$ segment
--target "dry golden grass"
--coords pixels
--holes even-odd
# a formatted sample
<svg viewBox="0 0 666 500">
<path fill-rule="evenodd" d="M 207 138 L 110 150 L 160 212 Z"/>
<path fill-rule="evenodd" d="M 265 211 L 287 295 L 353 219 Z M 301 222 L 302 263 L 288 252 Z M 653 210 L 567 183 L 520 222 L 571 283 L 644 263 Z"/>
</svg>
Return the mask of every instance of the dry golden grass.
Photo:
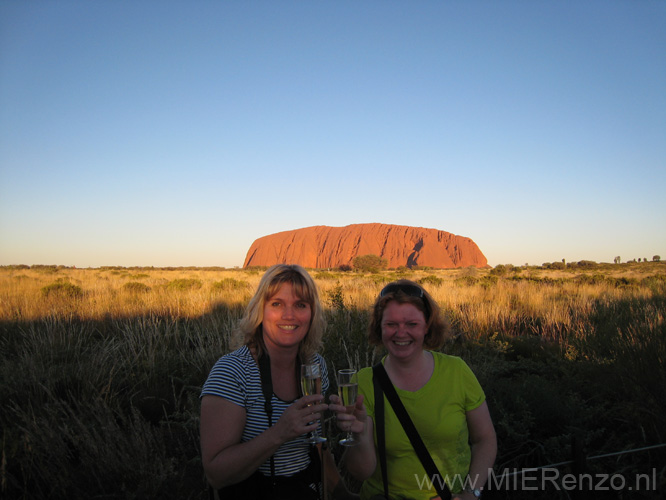
<svg viewBox="0 0 666 500">
<path fill-rule="evenodd" d="M 160 269 L 143 271 L 60 268 L 57 272 L 44 272 L 40 270 L 26 269 L 16 270 L 4 268 L 0 270 L 0 319 L 31 321 L 51 316 L 77 316 L 83 319 L 95 320 L 141 316 L 148 314 L 168 315 L 177 318 L 192 318 L 208 313 L 217 303 L 234 304 L 246 303 L 258 283 L 261 275 L 255 272 L 239 271 L 209 271 L 201 270 L 169 271 Z M 45 295 L 43 289 L 56 283 L 68 283 L 80 287 L 81 295 L 72 297 L 57 293 Z M 216 288 L 215 284 L 225 279 L 231 279 L 247 283 L 247 288 L 227 290 Z M 194 280 L 201 286 L 169 286 L 179 280 Z M 145 292 L 132 287 L 136 282 L 146 286 Z"/>
<path fill-rule="evenodd" d="M 490 269 L 420 270 L 396 272 L 386 271 L 378 275 L 345 272 L 311 271 L 319 287 L 324 304 L 336 291 L 342 294 L 345 306 L 362 310 L 369 310 L 382 285 L 394 279 L 405 278 L 417 281 L 425 279 L 424 285 L 444 310 L 451 315 L 458 329 L 470 335 L 492 334 L 497 331 L 520 334 L 539 334 L 559 340 L 561 331 L 576 332 L 578 318 L 587 316 L 592 305 L 600 301 L 612 301 L 622 299 L 649 299 L 653 292 L 649 286 L 640 286 L 640 281 L 648 276 L 663 275 L 666 267 L 661 263 L 643 263 L 630 265 L 608 266 L 603 269 L 603 276 L 616 279 L 627 278 L 634 281 L 636 286 L 618 286 L 613 281 L 602 280 L 596 283 L 576 281 L 577 276 L 598 274 L 598 270 L 579 271 L 530 269 L 514 275 L 526 279 L 485 281 L 493 277 Z M 0 269 L 0 319 L 12 321 L 32 321 L 48 317 L 76 317 L 86 320 L 139 317 L 152 314 L 177 318 L 193 318 L 208 314 L 218 305 L 245 305 L 263 275 L 261 270 L 153 269 L 105 269 L 45 268 L 17 269 L 5 267 Z M 80 293 L 74 296 L 61 292 L 45 293 L 45 288 L 64 282 L 78 287 Z M 524 323 L 524 318 L 531 318 L 532 325 Z"/>
</svg>

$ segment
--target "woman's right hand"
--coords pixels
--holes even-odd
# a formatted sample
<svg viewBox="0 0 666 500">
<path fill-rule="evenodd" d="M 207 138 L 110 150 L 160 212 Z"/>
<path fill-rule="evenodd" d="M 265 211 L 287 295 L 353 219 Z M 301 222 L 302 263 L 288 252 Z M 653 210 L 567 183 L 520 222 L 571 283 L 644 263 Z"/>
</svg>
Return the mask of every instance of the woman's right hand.
<svg viewBox="0 0 666 500">
<path fill-rule="evenodd" d="M 375 471 L 377 464 L 373 434 L 373 420 L 369 417 L 365 408 L 363 395 L 359 394 L 353 412 L 347 412 L 345 406 L 341 405 L 341 399 L 336 395 L 331 395 L 329 409 L 336 412 L 336 419 L 338 428 L 345 433 L 351 431 L 354 435 L 354 439 L 358 444 L 347 448 L 345 458 L 347 471 L 357 480 L 363 481 L 369 478 Z"/>
<path fill-rule="evenodd" d="M 342 431 L 347 432 L 351 431 L 352 432 L 358 434 L 362 433 L 365 429 L 366 425 L 367 413 L 363 404 L 364 396 L 358 394 L 353 412 L 348 412 L 345 406 L 341 404 L 340 397 L 336 395 L 332 395 L 328 398 L 330 402 L 329 409 L 336 413 L 336 420 L 338 428 Z"/>
<path fill-rule="evenodd" d="M 292 440 L 299 436 L 315 430 L 318 427 L 321 414 L 330 407 L 324 403 L 324 396 L 316 394 L 315 395 L 305 396 L 297 400 L 284 411 L 275 426 L 283 437 L 284 442 Z"/>
</svg>

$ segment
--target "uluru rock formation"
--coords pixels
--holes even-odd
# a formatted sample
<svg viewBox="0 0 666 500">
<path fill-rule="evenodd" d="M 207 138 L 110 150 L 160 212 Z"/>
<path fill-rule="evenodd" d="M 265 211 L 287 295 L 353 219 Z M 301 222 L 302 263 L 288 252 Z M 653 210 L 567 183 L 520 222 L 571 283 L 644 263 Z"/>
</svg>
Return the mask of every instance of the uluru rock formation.
<svg viewBox="0 0 666 500">
<path fill-rule="evenodd" d="M 387 259 L 389 268 L 421 266 L 427 266 L 435 268 L 487 267 L 487 259 L 472 239 L 435 229 L 374 223 L 356 224 L 341 227 L 316 226 L 276 233 L 262 237 L 254 241 L 246 255 L 244 267 L 255 266 L 268 266 L 280 263 L 299 264 L 304 267 L 318 269 L 339 267 L 343 265 L 350 265 L 355 257 L 372 254 Z"/>
</svg>

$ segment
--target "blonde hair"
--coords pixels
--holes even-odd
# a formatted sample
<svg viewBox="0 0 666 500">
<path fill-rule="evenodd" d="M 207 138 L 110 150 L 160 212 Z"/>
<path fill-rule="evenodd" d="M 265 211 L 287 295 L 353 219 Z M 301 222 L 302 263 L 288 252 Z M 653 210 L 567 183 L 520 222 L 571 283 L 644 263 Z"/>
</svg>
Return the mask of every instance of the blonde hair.
<svg viewBox="0 0 666 500">
<path fill-rule="evenodd" d="M 424 348 L 431 350 L 439 350 L 444 344 L 450 332 L 450 323 L 441 313 L 439 306 L 426 290 L 418 284 L 409 280 L 399 280 L 386 285 L 377 299 L 373 307 L 371 321 L 369 327 L 368 340 L 371 345 L 382 346 L 382 322 L 384 311 L 389 302 L 394 301 L 400 304 L 412 304 L 423 313 L 426 320 L 426 334 L 424 340 Z M 413 287 L 422 291 L 422 297 L 411 295 L 399 290 L 401 286 L 409 288 Z M 381 294 L 390 287 L 397 290 Z"/>
<path fill-rule="evenodd" d="M 306 335 L 299 345 L 299 357 L 302 362 L 308 361 L 319 350 L 326 325 L 323 310 L 320 303 L 318 291 L 315 283 L 305 269 L 298 265 L 277 264 L 269 268 L 263 276 L 240 321 L 236 332 L 237 340 L 254 349 L 259 357 L 265 350 L 262 326 L 265 303 L 278 292 L 283 284 L 290 283 L 296 295 L 311 306 L 311 319 L 308 331 Z"/>
</svg>

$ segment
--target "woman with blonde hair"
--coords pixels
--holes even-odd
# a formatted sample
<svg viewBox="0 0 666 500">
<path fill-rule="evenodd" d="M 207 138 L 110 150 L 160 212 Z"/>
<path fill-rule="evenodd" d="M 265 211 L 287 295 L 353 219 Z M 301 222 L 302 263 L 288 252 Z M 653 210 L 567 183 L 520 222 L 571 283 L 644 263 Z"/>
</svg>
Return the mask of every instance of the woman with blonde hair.
<svg viewBox="0 0 666 500">
<path fill-rule="evenodd" d="M 269 268 L 264 275 L 240 322 L 237 333 L 243 345 L 218 359 L 201 391 L 201 417 L 200 430 L 203 468 L 210 486 L 223 499 L 317 499 L 322 491 L 320 451 L 308 441 L 309 433 L 321 431 L 320 414 L 327 409 L 323 395 L 329 388 L 328 374 L 325 360 L 317 352 L 321 343 L 325 322 L 315 283 L 301 266 L 280 264 Z M 315 364 L 320 367 L 322 393 L 302 396 L 300 386 L 300 364 Z M 343 498 L 346 492 L 329 452 L 324 453 L 326 487 Z"/>
</svg>

